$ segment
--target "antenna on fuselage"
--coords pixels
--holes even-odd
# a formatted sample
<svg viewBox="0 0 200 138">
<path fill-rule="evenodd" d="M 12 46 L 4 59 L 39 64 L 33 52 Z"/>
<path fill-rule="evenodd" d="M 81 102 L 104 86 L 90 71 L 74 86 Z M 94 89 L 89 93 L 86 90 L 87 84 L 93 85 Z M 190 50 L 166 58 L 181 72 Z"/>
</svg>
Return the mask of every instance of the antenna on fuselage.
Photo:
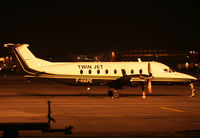
<svg viewBox="0 0 200 138">
<path fill-rule="evenodd" d="M 142 62 L 143 61 L 139 58 L 138 57 L 138 62 Z"/>
</svg>

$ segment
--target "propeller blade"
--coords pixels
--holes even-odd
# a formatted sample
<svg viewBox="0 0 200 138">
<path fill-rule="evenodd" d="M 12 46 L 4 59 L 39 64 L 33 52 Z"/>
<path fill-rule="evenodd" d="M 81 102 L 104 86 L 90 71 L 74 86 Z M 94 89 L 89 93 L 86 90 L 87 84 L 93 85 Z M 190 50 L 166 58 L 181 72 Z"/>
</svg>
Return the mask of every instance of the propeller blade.
<svg viewBox="0 0 200 138">
<path fill-rule="evenodd" d="M 150 78 L 152 76 L 151 67 L 150 63 L 148 63 L 148 72 Z"/>
<path fill-rule="evenodd" d="M 142 69 L 139 70 L 140 76 L 140 78 L 143 79 L 144 77 L 142 75 Z"/>
<path fill-rule="evenodd" d="M 125 69 L 120 70 L 122 71 L 122 73 L 123 77 L 127 76 L 126 71 Z"/>
<path fill-rule="evenodd" d="M 152 93 L 152 86 L 151 79 L 149 79 L 148 84 L 148 89 L 149 93 Z"/>
<path fill-rule="evenodd" d="M 152 78 L 151 66 L 149 62 L 148 65 L 148 75 L 149 73 L 148 82 L 148 89 L 149 93 L 152 93 L 152 85 L 151 81 L 153 77 Z"/>
</svg>

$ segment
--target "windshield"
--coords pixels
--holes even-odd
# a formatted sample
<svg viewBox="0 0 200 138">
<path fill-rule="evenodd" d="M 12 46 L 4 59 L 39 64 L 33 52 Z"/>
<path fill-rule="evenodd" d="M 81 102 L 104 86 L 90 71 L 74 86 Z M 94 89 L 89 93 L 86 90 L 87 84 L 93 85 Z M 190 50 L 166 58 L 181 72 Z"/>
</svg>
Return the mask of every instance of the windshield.
<svg viewBox="0 0 200 138">
<path fill-rule="evenodd" d="M 170 73 L 176 72 L 175 71 L 175 70 L 171 68 L 166 69 L 168 68 L 166 68 L 162 70 L 165 72 Z"/>
<path fill-rule="evenodd" d="M 169 72 L 175 72 L 175 70 L 171 68 L 169 68 Z"/>
</svg>

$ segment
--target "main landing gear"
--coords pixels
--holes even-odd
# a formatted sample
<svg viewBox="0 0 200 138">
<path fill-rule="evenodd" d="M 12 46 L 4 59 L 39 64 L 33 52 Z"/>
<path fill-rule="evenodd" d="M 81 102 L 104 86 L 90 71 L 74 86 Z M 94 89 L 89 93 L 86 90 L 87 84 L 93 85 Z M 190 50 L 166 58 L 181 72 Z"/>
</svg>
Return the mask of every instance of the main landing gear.
<svg viewBox="0 0 200 138">
<path fill-rule="evenodd" d="M 120 96 L 117 90 L 115 89 L 113 90 L 109 90 L 108 92 L 108 96 L 112 97 L 113 98 L 119 98 Z"/>
<path fill-rule="evenodd" d="M 190 98 L 195 96 L 195 92 L 194 85 L 195 84 L 191 83 L 189 85 L 191 89 L 191 93 L 189 97 L 190 97 Z"/>
</svg>

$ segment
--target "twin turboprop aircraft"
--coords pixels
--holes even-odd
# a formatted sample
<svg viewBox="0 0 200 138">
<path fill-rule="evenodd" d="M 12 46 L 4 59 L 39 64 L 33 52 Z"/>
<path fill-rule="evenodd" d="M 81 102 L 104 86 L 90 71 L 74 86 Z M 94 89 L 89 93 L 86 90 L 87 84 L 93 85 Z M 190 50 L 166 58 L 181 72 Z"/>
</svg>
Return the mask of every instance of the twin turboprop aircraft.
<svg viewBox="0 0 200 138">
<path fill-rule="evenodd" d="M 152 61 L 150 62 L 143 62 L 140 60 L 137 62 L 51 62 L 35 57 L 28 48 L 29 44 L 5 44 L 4 47 L 11 47 L 14 54 L 20 66 L 23 70 L 25 74 L 24 77 L 29 78 L 27 79 L 34 78 L 42 78 L 55 80 L 63 82 L 70 85 L 96 85 L 105 86 L 105 85 L 109 87 L 108 95 L 114 97 L 114 98 L 119 97 L 117 90 L 122 89 L 125 85 L 132 86 L 136 86 L 141 85 L 143 94 L 145 94 L 143 87 L 147 85 L 149 93 L 153 92 L 152 91 L 152 82 L 164 82 L 189 83 L 191 87 L 192 91 L 191 96 L 195 96 L 193 82 L 197 80 L 197 78 L 183 73 L 177 72 L 171 69 L 167 66 L 161 63 Z"/>
</svg>

